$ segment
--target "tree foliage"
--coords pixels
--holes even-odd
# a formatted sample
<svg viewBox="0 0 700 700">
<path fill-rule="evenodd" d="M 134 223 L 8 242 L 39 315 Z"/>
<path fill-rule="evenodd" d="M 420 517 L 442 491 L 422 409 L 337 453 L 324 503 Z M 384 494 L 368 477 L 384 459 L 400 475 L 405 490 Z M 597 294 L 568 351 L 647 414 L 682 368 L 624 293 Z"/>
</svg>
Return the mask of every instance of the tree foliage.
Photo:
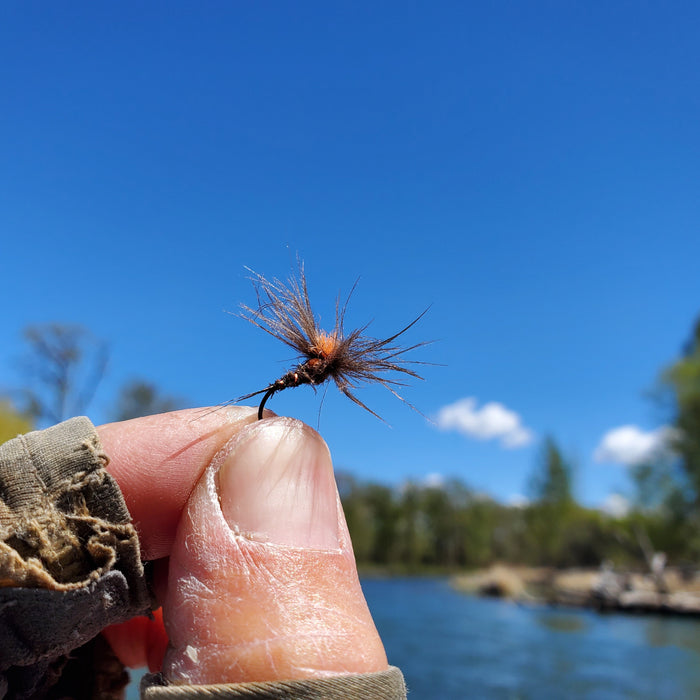
<svg viewBox="0 0 700 700">
<path fill-rule="evenodd" d="M 163 394 L 154 383 L 140 379 L 136 379 L 129 382 L 122 388 L 118 397 L 114 416 L 114 420 L 119 421 L 176 410 L 182 403 L 180 399 Z"/>
<path fill-rule="evenodd" d="M 526 513 L 527 531 L 531 547 L 539 549 L 538 564 L 558 566 L 567 558 L 570 541 L 568 524 L 572 518 L 575 503 L 572 491 L 573 468 L 570 460 L 565 457 L 554 439 L 550 436 L 544 439 L 540 458 L 531 481 L 533 501 Z"/>
<path fill-rule="evenodd" d="M 108 359 L 108 350 L 105 343 L 97 339 L 84 327 L 72 324 L 51 323 L 28 326 L 23 333 L 28 347 L 22 363 L 27 382 L 25 388 L 19 392 L 18 398 L 23 405 L 23 411 L 40 423 L 56 423 L 84 412 L 91 401 L 105 373 Z"/>
<path fill-rule="evenodd" d="M 700 318 L 698 318 L 690 337 L 684 347 L 682 357 L 665 371 L 662 376 L 663 381 L 672 394 L 675 431 L 672 446 L 679 457 L 679 464 L 687 492 L 688 498 L 697 520 L 700 507 Z"/>
<path fill-rule="evenodd" d="M 535 472 L 532 481 L 532 488 L 534 499 L 538 503 L 560 509 L 566 508 L 574 502 L 572 489 L 573 471 L 572 462 L 565 457 L 553 437 L 547 436 L 544 441 L 539 468 Z"/>
<path fill-rule="evenodd" d="M 637 526 L 648 524 L 650 533 L 666 546 L 672 560 L 683 561 L 686 553 L 679 540 L 670 538 L 654 515 L 635 514 L 624 518 L 615 518 L 597 510 L 584 508 L 572 500 L 566 500 L 566 509 L 557 513 L 558 520 L 553 520 L 553 503 L 536 501 L 525 507 L 507 506 L 474 492 L 461 482 L 454 480 L 437 487 L 410 482 L 393 489 L 385 485 L 359 482 L 345 473 L 339 479 L 341 496 L 358 563 L 366 567 L 386 567 L 392 570 L 414 572 L 483 567 L 498 561 L 535 566 L 543 565 L 560 567 L 579 566 L 597 567 L 606 559 L 620 564 L 645 566 L 634 533 Z"/>
<path fill-rule="evenodd" d="M 499 561 L 534 566 L 569 567 L 598 567 L 606 559 L 622 566 L 646 567 L 644 550 L 640 547 L 640 532 L 652 543 L 656 551 L 664 551 L 671 563 L 679 564 L 698 559 L 700 541 L 689 522 L 672 509 L 636 510 L 623 517 L 614 517 L 601 511 L 584 507 L 576 502 L 573 491 L 574 462 L 563 453 L 553 438 L 545 438 L 531 481 L 533 499 L 527 506 L 507 506 L 476 493 L 456 479 L 438 486 L 409 482 L 396 489 L 373 483 L 363 484 L 348 475 L 340 476 L 340 491 L 358 561 L 363 566 L 382 566 L 401 571 L 417 571 L 483 567 Z"/>
</svg>

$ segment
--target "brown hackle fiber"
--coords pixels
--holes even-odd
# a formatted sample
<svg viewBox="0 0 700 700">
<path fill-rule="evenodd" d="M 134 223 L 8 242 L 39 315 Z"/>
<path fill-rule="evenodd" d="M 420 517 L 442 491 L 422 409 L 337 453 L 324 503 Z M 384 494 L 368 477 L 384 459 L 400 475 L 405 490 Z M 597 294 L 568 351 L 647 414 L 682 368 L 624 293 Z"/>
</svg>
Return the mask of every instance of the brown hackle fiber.
<svg viewBox="0 0 700 700">
<path fill-rule="evenodd" d="M 298 276 L 291 276 L 286 284 L 275 278 L 270 280 L 250 269 L 257 296 L 257 309 L 243 304 L 240 316 L 292 348 L 298 353 L 299 364 L 263 389 L 249 393 L 236 399 L 235 403 L 263 394 L 257 417 L 262 418 L 265 403 L 278 391 L 306 384 L 316 387 L 332 379 L 339 390 L 352 401 L 380 419 L 382 418 L 354 395 L 353 391 L 362 383 L 379 383 L 411 408 L 416 409 L 398 393 L 395 387 L 405 386 L 406 382 L 387 377 L 388 373 L 397 373 L 418 379 L 423 379 L 417 372 L 407 366 L 427 363 L 405 359 L 405 354 L 428 343 L 423 342 L 404 347 L 394 342 L 413 326 L 426 313 L 427 309 L 400 331 L 382 341 L 364 334 L 369 324 L 346 333 L 343 324 L 348 303 L 357 283 L 353 287 L 345 302 L 341 305 L 339 297 L 336 302 L 335 325 L 330 332 L 321 329 L 311 307 L 303 265 L 300 261 Z"/>
</svg>

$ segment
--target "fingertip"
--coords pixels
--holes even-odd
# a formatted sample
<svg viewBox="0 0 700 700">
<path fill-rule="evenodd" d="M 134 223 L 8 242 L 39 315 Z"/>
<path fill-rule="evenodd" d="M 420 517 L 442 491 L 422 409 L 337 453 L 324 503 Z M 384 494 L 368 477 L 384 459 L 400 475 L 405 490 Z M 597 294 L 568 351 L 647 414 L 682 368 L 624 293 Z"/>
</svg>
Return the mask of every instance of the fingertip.
<svg viewBox="0 0 700 700">
<path fill-rule="evenodd" d="M 217 451 L 240 429 L 256 420 L 256 409 L 250 407 L 230 406 L 216 410 L 200 409 L 189 409 L 102 425 L 97 430 L 105 452 L 110 460 L 107 468 L 119 485 L 139 535 L 143 559 L 149 560 L 168 556 L 183 507 L 199 478 Z"/>
<path fill-rule="evenodd" d="M 164 674 L 174 682 L 201 683 L 261 681 L 377 671 L 387 668 L 386 656 L 360 587 L 347 529 L 335 486 L 328 448 L 317 432 L 295 420 L 280 418 L 258 422 L 243 429 L 220 450 L 188 500 L 172 552 L 165 612 L 171 643 L 164 662 Z"/>
</svg>

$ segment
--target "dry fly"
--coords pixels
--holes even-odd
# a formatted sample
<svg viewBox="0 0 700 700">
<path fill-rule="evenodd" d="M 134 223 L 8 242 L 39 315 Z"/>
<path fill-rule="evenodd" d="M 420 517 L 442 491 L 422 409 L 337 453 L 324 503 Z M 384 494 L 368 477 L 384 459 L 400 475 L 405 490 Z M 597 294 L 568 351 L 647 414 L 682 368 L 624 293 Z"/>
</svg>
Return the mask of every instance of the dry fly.
<svg viewBox="0 0 700 700">
<path fill-rule="evenodd" d="M 427 364 L 404 359 L 405 353 L 427 344 L 423 342 L 406 347 L 395 344 L 396 340 L 416 323 L 426 313 L 427 309 L 402 330 L 383 340 L 375 339 L 364 334 L 369 324 L 348 333 L 344 331 L 344 319 L 348 303 L 357 283 L 353 287 L 343 305 L 336 301 L 335 325 L 330 333 L 321 329 L 311 308 L 303 266 L 300 261 L 298 278 L 292 276 L 286 285 L 277 279 L 269 280 L 250 269 L 258 303 L 256 310 L 242 303 L 240 316 L 297 351 L 299 364 L 263 389 L 238 397 L 237 402 L 263 394 L 258 411 L 258 419 L 262 419 L 265 404 L 276 392 L 306 384 L 316 387 L 331 379 L 342 393 L 355 403 L 382 420 L 379 416 L 351 392 L 361 383 L 379 383 L 402 401 L 417 410 L 398 393 L 394 387 L 407 385 L 403 382 L 388 378 L 384 374 L 394 372 L 422 379 L 408 364 Z"/>
</svg>

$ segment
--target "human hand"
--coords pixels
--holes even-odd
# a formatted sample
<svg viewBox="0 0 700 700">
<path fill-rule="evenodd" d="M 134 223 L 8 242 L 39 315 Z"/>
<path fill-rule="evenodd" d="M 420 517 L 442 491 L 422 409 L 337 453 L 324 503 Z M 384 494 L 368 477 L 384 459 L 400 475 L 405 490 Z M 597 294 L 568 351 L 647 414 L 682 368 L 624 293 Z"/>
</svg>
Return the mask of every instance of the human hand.
<svg viewBox="0 0 700 700">
<path fill-rule="evenodd" d="M 168 648 L 160 616 L 151 622 L 139 617 L 103 632 L 122 662 L 133 667 L 148 665 L 152 671 L 161 670 L 171 682 L 200 684 L 297 679 L 387 670 L 387 659 L 359 585 L 352 548 L 335 483 L 329 451 L 319 434 L 294 419 L 274 417 L 257 422 L 254 408 L 232 407 L 205 414 L 191 409 L 98 427 L 104 449 L 111 459 L 108 469 L 120 486 L 139 534 L 143 560 L 154 560 L 154 586 L 170 642 Z"/>
</svg>

